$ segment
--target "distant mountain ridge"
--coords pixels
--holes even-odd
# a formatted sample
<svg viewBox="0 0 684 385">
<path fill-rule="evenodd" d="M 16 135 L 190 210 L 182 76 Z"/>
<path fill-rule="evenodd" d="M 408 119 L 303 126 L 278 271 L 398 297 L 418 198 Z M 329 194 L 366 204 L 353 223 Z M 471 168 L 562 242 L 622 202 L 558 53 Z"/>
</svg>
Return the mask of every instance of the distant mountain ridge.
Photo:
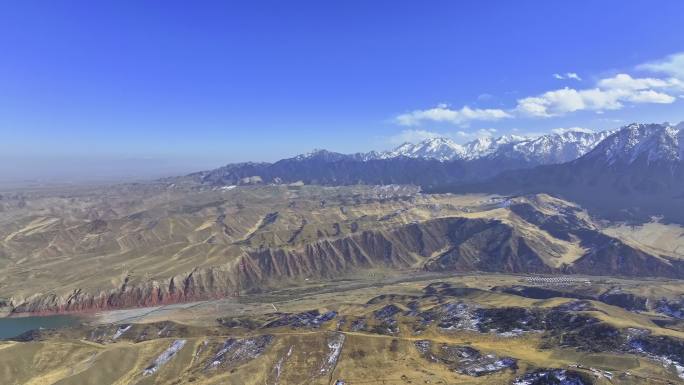
<svg viewBox="0 0 684 385">
<path fill-rule="evenodd" d="M 585 154 L 614 131 L 593 132 L 585 130 L 570 130 L 559 133 L 553 133 L 536 137 L 532 137 L 513 135 L 506 135 L 498 137 L 484 136 L 463 144 L 456 143 L 453 139 L 443 137 L 429 138 L 416 143 L 406 142 L 391 150 L 379 152 L 375 151 L 347 155 L 321 150 L 315 150 L 309 153 L 296 156 L 292 159 L 303 160 L 314 157 L 323 157 L 330 161 L 349 159 L 364 161 L 404 157 L 416 159 L 432 159 L 442 162 L 461 160 L 469 161 L 481 159 L 515 159 L 537 164 L 546 164 L 566 162 L 577 158 Z"/>
<path fill-rule="evenodd" d="M 620 129 L 602 141 L 592 150 L 577 159 L 566 163 L 545 165 L 526 169 L 508 170 L 483 182 L 447 184 L 432 190 L 436 192 L 492 192 L 506 194 L 523 194 L 542 191 L 574 201 L 594 211 L 616 219 L 633 219 L 646 220 L 653 216 L 661 216 L 668 220 L 684 223 L 684 125 L 656 124 L 638 124 L 634 123 Z"/>
<path fill-rule="evenodd" d="M 426 192 L 475 192 L 509 194 L 549 193 L 579 203 L 588 208 L 614 218 L 647 220 L 652 216 L 664 216 L 668 219 L 684 224 L 684 125 L 634 123 L 613 131 L 596 132 L 570 131 L 531 138 L 511 136 L 483 138 L 461 145 L 445 138 L 434 138 L 415 144 L 404 144 L 391 151 L 360 153 L 350 155 L 321 150 L 271 163 L 251 163 L 233 164 L 176 178 L 166 179 L 170 183 L 182 183 L 208 187 L 251 184 L 280 184 L 297 183 L 327 185 L 370 184 L 374 185 L 401 184 L 421 186 Z"/>
<path fill-rule="evenodd" d="M 435 159 L 441 161 L 464 160 L 474 160 L 483 158 L 498 159 L 505 158 L 523 160 L 539 164 L 563 163 L 577 158 L 588 152 L 601 141 L 610 135 L 612 131 L 593 132 L 582 130 L 569 130 L 561 133 L 555 133 L 534 137 L 507 135 L 499 137 L 481 137 L 462 145 L 448 138 L 430 138 L 415 144 L 405 143 L 392 150 L 379 153 L 369 153 L 365 155 L 365 159 L 389 159 L 401 156 L 412 158 L 420 158 Z"/>
<path fill-rule="evenodd" d="M 608 131 L 601 132 L 571 131 L 532 138 L 512 135 L 497 137 L 483 137 L 461 145 L 448 138 L 431 138 L 415 144 L 405 143 L 390 151 L 344 154 L 323 150 L 318 150 L 270 163 L 247 163 L 231 164 L 215 169 L 191 174 L 185 177 L 167 179 L 174 182 L 188 182 L 214 186 L 269 183 L 288 183 L 301 182 L 309 184 L 339 185 L 356 184 L 409 184 L 431 187 L 448 184 L 480 181 L 508 170 L 529 168 L 540 165 L 558 163 L 574 159 L 586 153 L 601 140 L 610 135 Z"/>
</svg>

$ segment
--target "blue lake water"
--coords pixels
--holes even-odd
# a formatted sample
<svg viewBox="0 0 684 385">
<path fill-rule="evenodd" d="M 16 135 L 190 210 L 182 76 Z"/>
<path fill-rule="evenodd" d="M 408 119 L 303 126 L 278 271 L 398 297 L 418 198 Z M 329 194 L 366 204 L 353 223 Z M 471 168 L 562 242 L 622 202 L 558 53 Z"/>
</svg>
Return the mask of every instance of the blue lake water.
<svg viewBox="0 0 684 385">
<path fill-rule="evenodd" d="M 30 330 L 41 328 L 48 328 L 52 329 L 65 327 L 69 326 L 78 325 L 82 320 L 77 317 L 66 315 L 55 315 L 53 316 L 30 317 L 0 318 L 0 339 L 3 339 L 13 337 Z"/>
</svg>

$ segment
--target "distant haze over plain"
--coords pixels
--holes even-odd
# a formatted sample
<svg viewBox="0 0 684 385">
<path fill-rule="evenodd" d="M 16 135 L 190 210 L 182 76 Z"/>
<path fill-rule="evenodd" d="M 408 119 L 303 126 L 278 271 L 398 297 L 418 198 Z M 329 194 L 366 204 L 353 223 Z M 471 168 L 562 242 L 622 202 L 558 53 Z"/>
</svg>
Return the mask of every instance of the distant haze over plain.
<svg viewBox="0 0 684 385">
<path fill-rule="evenodd" d="M 132 182 L 185 174 L 196 171 L 221 166 L 224 162 L 196 159 L 138 158 L 130 157 L 94 157 L 90 156 L 74 157 L 41 157 L 21 158 L 0 156 L 0 187 L 20 187 L 44 184 L 48 185 Z"/>
</svg>

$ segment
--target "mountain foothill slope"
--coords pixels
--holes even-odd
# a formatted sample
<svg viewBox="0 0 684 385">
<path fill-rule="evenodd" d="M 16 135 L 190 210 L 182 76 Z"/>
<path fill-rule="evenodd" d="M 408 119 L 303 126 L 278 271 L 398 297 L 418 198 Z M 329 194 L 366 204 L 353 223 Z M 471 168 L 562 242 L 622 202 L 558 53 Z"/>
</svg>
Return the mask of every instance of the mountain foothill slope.
<svg viewBox="0 0 684 385">
<path fill-rule="evenodd" d="M 3 219 L 0 223 L 0 297 L 9 312 L 55 312 L 145 306 L 233 295 L 239 278 L 242 291 L 265 291 L 310 279 L 323 280 L 376 271 L 392 274 L 413 271 L 455 272 L 568 273 L 684 277 L 684 263 L 676 258 L 652 254 L 604 233 L 584 210 L 572 203 L 541 194 L 510 198 L 490 195 L 423 194 L 411 186 L 246 186 L 228 189 L 222 188 L 188 189 L 161 183 L 117 186 L 72 195 L 62 192 L 42 192 L 5 194 L 2 201 Z"/>
</svg>

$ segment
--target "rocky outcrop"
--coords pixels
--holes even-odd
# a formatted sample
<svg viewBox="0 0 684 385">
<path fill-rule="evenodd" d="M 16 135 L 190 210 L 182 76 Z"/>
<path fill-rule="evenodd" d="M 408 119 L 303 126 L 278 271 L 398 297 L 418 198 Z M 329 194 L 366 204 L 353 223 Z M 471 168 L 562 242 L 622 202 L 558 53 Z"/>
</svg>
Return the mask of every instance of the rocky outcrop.
<svg viewBox="0 0 684 385">
<path fill-rule="evenodd" d="M 517 360 L 510 357 L 498 357 L 492 354 L 484 354 L 478 350 L 469 346 L 442 344 L 438 348 L 429 340 L 418 340 L 414 344 L 421 356 L 428 361 L 442 364 L 448 367 L 448 369 L 467 376 L 476 377 L 484 376 L 508 369 L 517 370 Z"/>
<path fill-rule="evenodd" d="M 546 265 L 540 255 L 547 252 L 538 245 L 534 245 L 512 227 L 499 221 L 475 220 L 461 219 L 451 224 L 448 234 L 452 248 L 428 262 L 425 266 L 426 270 L 435 271 L 451 270 L 456 271 L 495 271 L 516 273 L 521 272 L 552 272 L 552 268 Z"/>
<path fill-rule="evenodd" d="M 604 293 L 599 296 L 599 300 L 610 305 L 621 307 L 628 310 L 635 311 L 644 311 L 648 310 L 648 298 L 631 293 L 621 292 L 618 290 L 611 290 Z"/>
<path fill-rule="evenodd" d="M 153 306 L 227 296 L 232 295 L 236 288 L 236 277 L 233 268 L 225 266 L 216 268 L 198 269 L 186 274 L 176 276 L 164 281 L 148 281 L 133 285 L 127 279 L 121 287 L 96 293 L 90 293 L 77 289 L 65 296 L 61 296 L 54 294 L 37 294 L 27 298 L 12 298 L 9 303 L 13 313 L 48 313 L 77 312 L 138 307 Z"/>
<path fill-rule="evenodd" d="M 544 385 L 548 384 L 569 385 L 590 385 L 594 383 L 590 377 L 576 371 L 571 371 L 563 369 L 538 369 L 525 374 L 515 379 L 513 383 L 515 385 Z"/>
<path fill-rule="evenodd" d="M 245 275 L 248 282 L 253 285 L 266 283 L 274 277 L 281 279 L 288 279 L 304 277 L 313 277 L 332 278 L 344 273 L 360 269 L 377 267 L 407 268 L 423 260 L 449 244 L 448 232 L 451 219 L 429 221 L 419 224 L 411 224 L 387 231 L 366 231 L 342 238 L 334 239 L 325 239 L 296 248 L 263 249 L 250 252 L 245 259 Z"/>
</svg>

